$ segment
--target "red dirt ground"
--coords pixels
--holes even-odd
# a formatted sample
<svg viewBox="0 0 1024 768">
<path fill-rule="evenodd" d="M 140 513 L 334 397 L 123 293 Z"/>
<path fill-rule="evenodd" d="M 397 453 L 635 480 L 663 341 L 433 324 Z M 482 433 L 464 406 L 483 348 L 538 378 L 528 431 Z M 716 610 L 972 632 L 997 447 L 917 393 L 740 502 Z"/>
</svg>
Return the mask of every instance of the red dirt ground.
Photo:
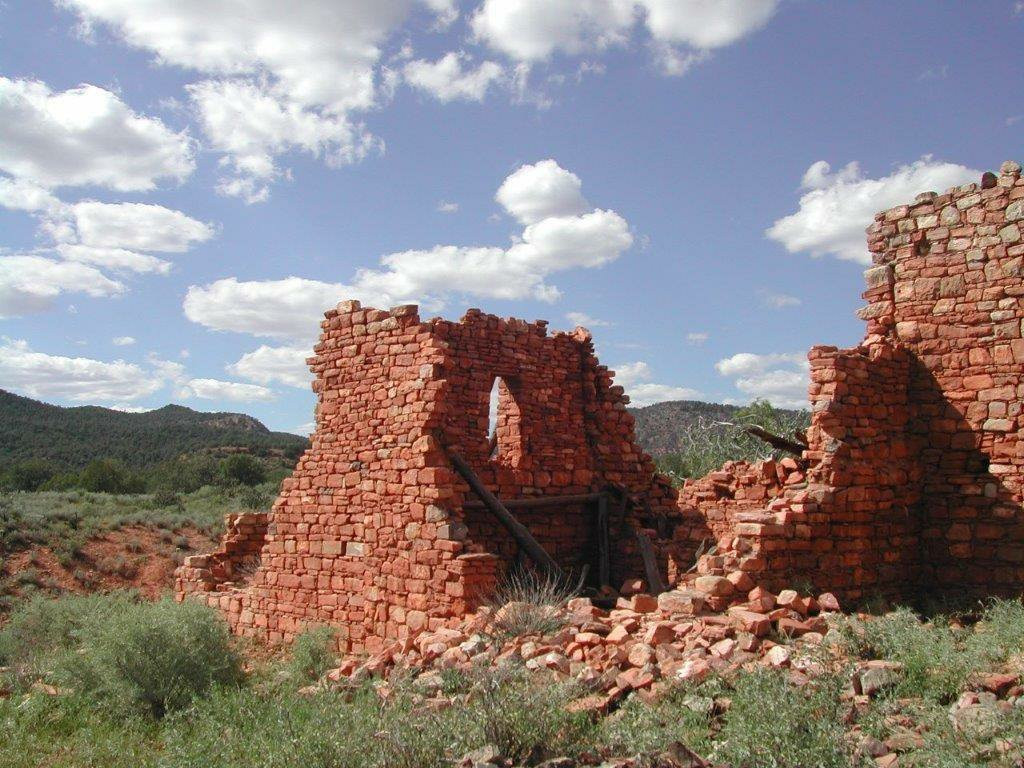
<svg viewBox="0 0 1024 768">
<path fill-rule="evenodd" d="M 186 528 L 170 533 L 164 530 L 135 525 L 105 533 L 88 541 L 77 558 L 65 568 L 48 547 L 38 546 L 4 556 L 0 573 L 7 579 L 32 568 L 37 572 L 43 585 L 51 591 L 81 594 L 119 589 L 136 589 L 147 599 L 156 599 L 173 587 L 173 571 L 182 557 L 214 549 L 217 543 L 196 529 Z M 188 540 L 188 547 L 179 547 L 174 543 L 180 536 Z"/>
</svg>

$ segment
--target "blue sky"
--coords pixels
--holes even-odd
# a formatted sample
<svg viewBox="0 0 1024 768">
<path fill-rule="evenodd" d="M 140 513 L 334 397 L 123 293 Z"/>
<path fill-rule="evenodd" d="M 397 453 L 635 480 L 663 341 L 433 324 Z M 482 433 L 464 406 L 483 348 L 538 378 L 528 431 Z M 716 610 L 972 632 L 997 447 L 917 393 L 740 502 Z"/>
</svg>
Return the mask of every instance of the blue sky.
<svg viewBox="0 0 1024 768">
<path fill-rule="evenodd" d="M 392 0 L 375 2 L 200 0 L 5 0 L 0 12 L 0 386 L 51 402 L 142 409 L 176 401 L 202 410 L 245 410 L 277 430 L 308 430 L 313 402 L 304 365 L 322 310 L 351 295 L 381 307 L 418 300 L 423 316 L 459 317 L 467 307 L 593 330 L 599 354 L 639 404 L 685 397 L 738 403 L 761 396 L 792 406 L 806 399 L 805 350 L 815 343 L 850 345 L 859 341 L 864 229 L 874 211 L 970 180 L 1007 159 L 1024 159 L 1024 3 L 1013 0 L 971 2 L 814 2 L 810 0 Z"/>
</svg>

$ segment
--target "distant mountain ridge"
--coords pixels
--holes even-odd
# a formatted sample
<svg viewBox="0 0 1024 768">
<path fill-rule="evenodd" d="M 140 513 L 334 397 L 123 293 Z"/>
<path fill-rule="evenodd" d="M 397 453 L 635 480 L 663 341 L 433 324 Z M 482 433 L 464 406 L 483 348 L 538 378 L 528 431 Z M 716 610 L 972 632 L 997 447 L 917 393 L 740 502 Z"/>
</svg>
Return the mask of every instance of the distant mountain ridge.
<svg viewBox="0 0 1024 768">
<path fill-rule="evenodd" d="M 243 449 L 258 455 L 296 454 L 308 446 L 308 440 L 298 435 L 271 431 L 257 419 L 246 414 L 229 412 L 200 412 L 174 403 L 151 411 L 134 413 L 93 406 L 61 407 L 0 390 L 0 465 L 32 459 L 45 459 L 62 468 L 77 471 L 96 458 L 114 458 L 133 468 L 145 467 L 183 454 L 204 451 L 224 452 Z M 697 424 L 732 420 L 738 406 L 697 401 L 668 401 L 629 410 L 634 417 L 637 441 L 644 450 L 655 457 L 679 452 L 684 448 L 683 437 L 687 429 Z"/>
<path fill-rule="evenodd" d="M 95 458 L 114 458 L 133 468 L 144 467 L 187 453 L 209 450 L 243 449 L 258 455 L 298 453 L 309 444 L 306 438 L 288 433 L 270 431 L 258 420 L 245 414 L 226 412 L 207 413 L 172 404 L 151 411 L 132 413 L 95 406 L 61 407 L 0 390 L 0 464 L 33 459 L 45 459 L 65 469 L 80 469 Z"/>
<path fill-rule="evenodd" d="M 648 406 L 628 409 L 635 419 L 635 430 L 637 441 L 642 448 L 653 457 L 657 457 L 680 452 L 684 449 L 683 437 L 687 429 L 702 422 L 711 426 L 714 422 L 730 422 L 741 406 L 695 401 L 682 400 L 661 402 Z M 796 412 L 778 408 L 780 414 L 795 414 Z"/>
</svg>

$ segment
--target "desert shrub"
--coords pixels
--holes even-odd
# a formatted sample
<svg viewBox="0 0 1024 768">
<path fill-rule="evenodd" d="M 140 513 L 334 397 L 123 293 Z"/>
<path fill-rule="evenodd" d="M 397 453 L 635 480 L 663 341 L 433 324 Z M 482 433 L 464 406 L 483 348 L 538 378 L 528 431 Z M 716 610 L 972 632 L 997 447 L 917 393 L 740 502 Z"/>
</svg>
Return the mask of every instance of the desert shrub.
<svg viewBox="0 0 1024 768">
<path fill-rule="evenodd" d="M 297 636 L 292 645 L 288 668 L 291 677 L 296 680 L 307 682 L 317 680 L 333 666 L 337 658 L 337 631 L 329 626 L 316 626 L 308 628 Z"/>
<path fill-rule="evenodd" d="M 722 728 L 716 737 L 715 758 L 739 766 L 756 766 L 760 768 L 845 768 L 851 764 L 845 743 L 840 700 L 841 683 L 838 677 L 824 677 L 811 684 L 800 687 L 789 684 L 785 673 L 774 670 L 758 669 L 737 678 Z"/>
<path fill-rule="evenodd" d="M 17 574 L 16 581 L 21 585 L 32 585 L 39 586 L 42 582 L 42 578 L 38 570 L 34 568 L 26 568 Z"/>
<path fill-rule="evenodd" d="M 575 585 L 567 580 L 526 568 L 512 571 L 499 583 L 488 603 L 494 616 L 493 625 L 497 633 L 512 637 L 530 634 L 544 634 L 556 631 L 565 625 L 563 610 L 566 603 L 575 593 Z"/>
<path fill-rule="evenodd" d="M 152 501 L 154 506 L 158 508 L 181 507 L 181 496 L 175 491 L 168 488 L 158 488 L 153 495 Z"/>
<path fill-rule="evenodd" d="M 454 708 L 437 712 L 417 705 L 405 689 L 395 689 L 384 705 L 370 687 L 345 694 L 327 691 L 311 697 L 297 695 L 291 690 L 279 690 L 269 695 L 251 687 L 233 690 L 221 687 L 193 707 L 167 718 L 172 726 L 166 738 L 166 757 L 168 765 L 210 768 L 235 768 L 242 765 L 256 765 L 267 768 L 449 768 L 468 748 L 465 710 Z"/>
<path fill-rule="evenodd" d="M 573 755 L 592 742 L 595 729 L 587 714 L 568 712 L 567 704 L 581 692 L 573 683 L 553 683 L 532 678 L 521 668 L 505 667 L 479 672 L 469 695 L 474 730 L 470 732 L 478 740 L 476 745 L 493 744 L 499 748 L 503 756 L 516 764 L 561 755 Z"/>
<path fill-rule="evenodd" d="M 3 737 L 0 750 L 0 768 L 39 768 L 43 766 L 75 768 L 88 766 L 92 768 L 148 768 L 157 764 L 158 752 L 154 747 L 154 723 L 141 718 L 111 718 L 96 710 L 90 700 L 71 694 L 57 697 L 39 696 L 0 698 L 0 720 Z"/>
<path fill-rule="evenodd" d="M 266 477 L 266 470 L 262 462 L 248 454 L 235 454 L 223 460 L 220 465 L 220 472 L 225 481 L 231 484 L 240 484 L 250 486 L 254 486 L 263 482 Z"/>
<path fill-rule="evenodd" d="M 141 711 L 158 719 L 170 711 L 182 709 L 216 685 L 236 685 L 242 678 L 240 658 L 231 643 L 226 626 L 213 609 L 191 602 L 177 603 L 166 599 L 156 603 L 134 603 L 104 621 L 90 621 L 81 630 L 79 648 L 62 659 L 58 677 L 71 688 L 91 698 L 103 707 L 121 711 Z"/>
<path fill-rule="evenodd" d="M 1018 598 L 1011 600 L 991 600 L 986 607 L 981 620 L 975 627 L 975 632 L 966 640 L 969 651 L 984 657 L 991 662 L 1001 661 L 1014 654 L 1024 652 L 1024 600 Z"/>
<path fill-rule="evenodd" d="M 244 508 L 254 511 L 261 511 L 269 508 L 271 501 L 270 493 L 258 487 L 246 487 L 240 495 L 239 500 Z"/>
<path fill-rule="evenodd" d="M 28 541 L 26 534 L 24 517 L 22 513 L 13 507 L 10 498 L 6 496 L 0 496 L 0 551 L 9 552 L 25 546 Z"/>
<path fill-rule="evenodd" d="M 676 687 L 652 703 L 633 696 L 615 713 L 600 724 L 600 740 L 615 754 L 629 755 L 664 751 L 670 743 L 678 741 L 700 753 L 706 752 L 710 745 L 710 723 L 714 708 L 714 697 L 720 690 L 716 680 L 698 687 Z"/>
<path fill-rule="evenodd" d="M 17 668 L 22 675 L 35 674 L 45 672 L 45 666 L 54 654 L 78 648 L 84 628 L 93 622 L 106 622 L 123 613 L 137 600 L 132 592 L 115 592 L 104 595 L 67 595 L 57 598 L 37 596 L 20 604 L 0 631 L 0 665 L 10 665 Z"/>
<path fill-rule="evenodd" d="M 936 617 L 932 622 L 924 623 L 910 610 L 905 608 L 862 622 L 847 620 L 844 631 L 850 649 L 864 658 L 878 658 L 896 661 L 903 665 L 898 685 L 894 689 L 894 696 L 919 696 L 941 703 L 947 703 L 955 699 L 973 677 L 983 670 L 988 662 L 988 652 L 977 643 L 968 642 L 972 631 L 949 626 L 942 617 Z"/>
</svg>

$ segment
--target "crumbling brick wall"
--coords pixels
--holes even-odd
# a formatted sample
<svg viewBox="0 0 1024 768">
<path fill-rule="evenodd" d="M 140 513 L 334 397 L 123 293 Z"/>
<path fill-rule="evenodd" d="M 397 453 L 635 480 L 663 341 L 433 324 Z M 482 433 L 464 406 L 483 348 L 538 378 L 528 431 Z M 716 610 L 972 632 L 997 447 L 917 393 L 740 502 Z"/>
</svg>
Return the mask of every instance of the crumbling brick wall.
<svg viewBox="0 0 1024 768">
<path fill-rule="evenodd" d="M 635 444 L 628 399 L 597 360 L 587 331 L 547 334 L 546 323 L 502 319 L 471 309 L 459 323 L 437 318 L 423 323 L 412 305 L 383 311 L 344 302 L 326 314 L 321 338 L 310 361 L 318 397 L 316 432 L 270 513 L 258 568 L 247 585 L 219 584 L 204 577 L 205 557 L 191 558 L 179 572 L 177 595 L 193 594 L 223 609 L 236 632 L 277 641 L 290 639 L 307 624 L 337 625 L 347 650 L 373 650 L 386 639 L 399 639 L 452 622 L 477 604 L 515 562 L 517 546 L 486 510 L 474 506 L 472 492 L 451 467 L 447 451 L 455 451 L 475 469 L 483 483 L 503 501 L 593 494 L 611 490 L 630 501 L 613 520 L 611 570 L 613 581 L 642 575 L 633 537 L 622 532 L 649 527 L 665 573 L 674 559 L 673 521 L 678 515 L 669 483 L 656 475 L 652 461 Z M 568 504 L 516 511 L 516 515 L 562 567 L 579 575 L 585 566 L 596 572 L 596 534 L 594 505 Z M 488 436 L 489 397 L 496 378 L 502 381 L 494 447 Z"/>
<path fill-rule="evenodd" d="M 866 306 L 858 313 L 868 324 L 866 339 L 852 350 L 818 346 L 810 351 L 812 424 L 809 432 L 807 483 L 789 487 L 761 511 L 736 513 L 737 523 L 720 534 L 720 553 L 702 560 L 701 569 L 711 572 L 737 566 L 756 573 L 769 585 L 803 578 L 853 599 L 878 594 L 909 599 L 928 592 L 958 596 L 1013 592 L 1024 588 L 1024 549 L 1022 401 L 1024 263 L 1024 186 L 1018 163 L 1007 162 L 999 173 L 941 194 L 923 192 L 914 202 L 878 214 L 867 235 L 875 266 L 867 270 Z"/>
</svg>

